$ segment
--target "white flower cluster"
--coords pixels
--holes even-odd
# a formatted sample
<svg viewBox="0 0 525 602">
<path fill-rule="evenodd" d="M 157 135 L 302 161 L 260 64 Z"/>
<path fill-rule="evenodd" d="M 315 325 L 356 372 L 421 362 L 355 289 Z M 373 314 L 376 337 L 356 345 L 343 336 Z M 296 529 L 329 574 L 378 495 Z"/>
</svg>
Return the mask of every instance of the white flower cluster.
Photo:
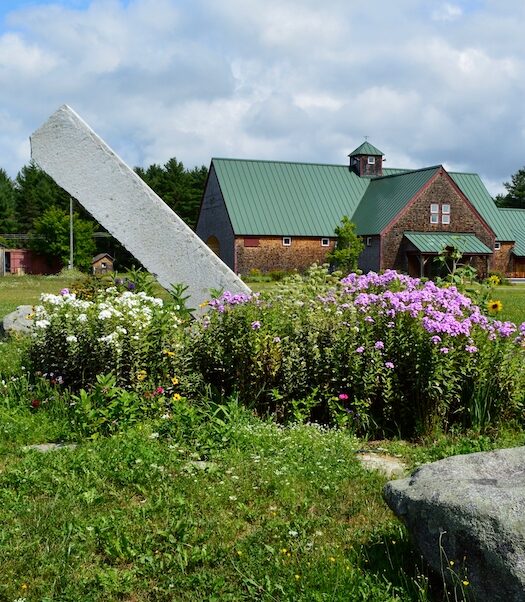
<svg viewBox="0 0 525 602">
<path fill-rule="evenodd" d="M 164 307 L 163 300 L 149 296 L 142 292 L 136 293 L 129 292 L 119 293 L 115 287 L 108 289 L 93 301 L 78 300 L 74 294 L 68 292 L 60 295 L 41 294 L 40 305 L 35 306 L 33 336 L 36 345 L 40 347 L 43 356 L 49 344 L 62 348 L 68 354 L 92 352 L 96 353 L 97 348 L 106 355 L 109 350 L 115 362 L 125 350 L 126 354 L 140 351 L 151 332 L 152 323 L 160 313 L 163 325 L 168 314 L 170 327 L 177 328 L 181 321 L 170 307 Z"/>
</svg>

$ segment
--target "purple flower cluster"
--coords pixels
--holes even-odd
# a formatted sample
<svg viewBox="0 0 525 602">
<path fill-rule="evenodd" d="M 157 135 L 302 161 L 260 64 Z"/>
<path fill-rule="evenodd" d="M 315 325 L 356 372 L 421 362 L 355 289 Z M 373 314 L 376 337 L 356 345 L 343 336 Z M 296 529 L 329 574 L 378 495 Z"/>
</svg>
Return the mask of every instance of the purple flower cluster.
<svg viewBox="0 0 525 602">
<path fill-rule="evenodd" d="M 389 326 L 392 327 L 392 322 L 398 315 L 407 315 L 421 320 L 422 327 L 432 336 L 431 341 L 436 344 L 440 342 L 443 335 L 469 337 L 476 326 L 488 332 L 490 338 L 509 337 L 516 332 L 517 328 L 512 322 L 493 321 L 483 314 L 480 309 L 469 298 L 458 291 L 454 286 L 441 288 L 431 281 L 421 284 L 420 280 L 389 270 L 381 275 L 372 272 L 365 275 L 351 274 L 342 280 L 345 295 L 354 297 L 354 306 L 365 315 L 364 321 L 372 324 L 373 318 L 369 315 L 375 311 L 378 315 L 389 318 Z M 525 339 L 525 328 L 520 327 L 520 342 Z"/>
<path fill-rule="evenodd" d="M 227 308 L 246 303 L 250 301 L 256 297 L 256 295 L 241 293 L 233 293 L 229 291 L 225 291 L 224 293 L 217 298 L 211 300 L 208 304 L 209 307 L 218 311 L 221 313 L 225 312 Z"/>
</svg>

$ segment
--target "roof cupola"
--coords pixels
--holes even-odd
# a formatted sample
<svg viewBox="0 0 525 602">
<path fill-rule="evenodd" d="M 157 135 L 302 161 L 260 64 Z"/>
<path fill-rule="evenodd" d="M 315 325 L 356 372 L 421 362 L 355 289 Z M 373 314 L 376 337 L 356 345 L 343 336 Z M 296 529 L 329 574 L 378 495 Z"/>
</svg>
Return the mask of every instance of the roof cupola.
<svg viewBox="0 0 525 602">
<path fill-rule="evenodd" d="M 366 176 L 373 177 L 382 176 L 382 164 L 384 155 L 382 152 L 367 141 L 366 141 L 349 154 L 350 162 L 349 168 L 361 177 Z"/>
</svg>

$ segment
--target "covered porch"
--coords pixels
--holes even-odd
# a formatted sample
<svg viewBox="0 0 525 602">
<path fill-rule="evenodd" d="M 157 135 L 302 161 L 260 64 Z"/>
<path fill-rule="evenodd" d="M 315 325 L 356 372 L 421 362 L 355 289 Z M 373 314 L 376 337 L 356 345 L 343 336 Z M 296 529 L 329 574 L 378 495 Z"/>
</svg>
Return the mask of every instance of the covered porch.
<svg viewBox="0 0 525 602">
<path fill-rule="evenodd" d="M 436 232 L 404 232 L 407 258 L 408 272 L 410 276 L 432 278 L 440 275 L 440 266 L 434 261 L 444 250 L 458 249 L 462 256 L 459 265 L 471 265 L 483 274 L 488 274 L 489 260 L 493 251 L 472 233 Z"/>
</svg>

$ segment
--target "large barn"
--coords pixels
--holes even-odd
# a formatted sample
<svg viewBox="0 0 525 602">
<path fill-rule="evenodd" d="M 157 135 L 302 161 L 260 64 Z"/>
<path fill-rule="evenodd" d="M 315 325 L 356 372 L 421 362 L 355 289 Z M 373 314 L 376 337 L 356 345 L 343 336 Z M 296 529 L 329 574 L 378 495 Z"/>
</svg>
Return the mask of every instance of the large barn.
<svg viewBox="0 0 525 602">
<path fill-rule="evenodd" d="M 393 268 L 416 276 L 431 275 L 433 259 L 445 247 L 459 247 L 465 260 L 470 262 L 482 273 L 497 271 L 508 275 L 525 277 L 525 210 L 498 209 L 479 176 L 473 173 L 448 172 L 441 164 L 416 170 L 383 168 L 383 153 L 367 141 L 350 154 L 348 165 L 335 165 L 235 159 L 212 159 L 196 230 L 198 235 L 237 273 L 246 274 L 255 268 L 262 271 L 304 269 L 313 263 L 324 263 L 327 252 L 335 245 L 334 230 L 345 214 L 356 224 L 357 233 L 362 237 L 365 247 L 359 261 L 360 270 L 377 271 Z"/>
</svg>

